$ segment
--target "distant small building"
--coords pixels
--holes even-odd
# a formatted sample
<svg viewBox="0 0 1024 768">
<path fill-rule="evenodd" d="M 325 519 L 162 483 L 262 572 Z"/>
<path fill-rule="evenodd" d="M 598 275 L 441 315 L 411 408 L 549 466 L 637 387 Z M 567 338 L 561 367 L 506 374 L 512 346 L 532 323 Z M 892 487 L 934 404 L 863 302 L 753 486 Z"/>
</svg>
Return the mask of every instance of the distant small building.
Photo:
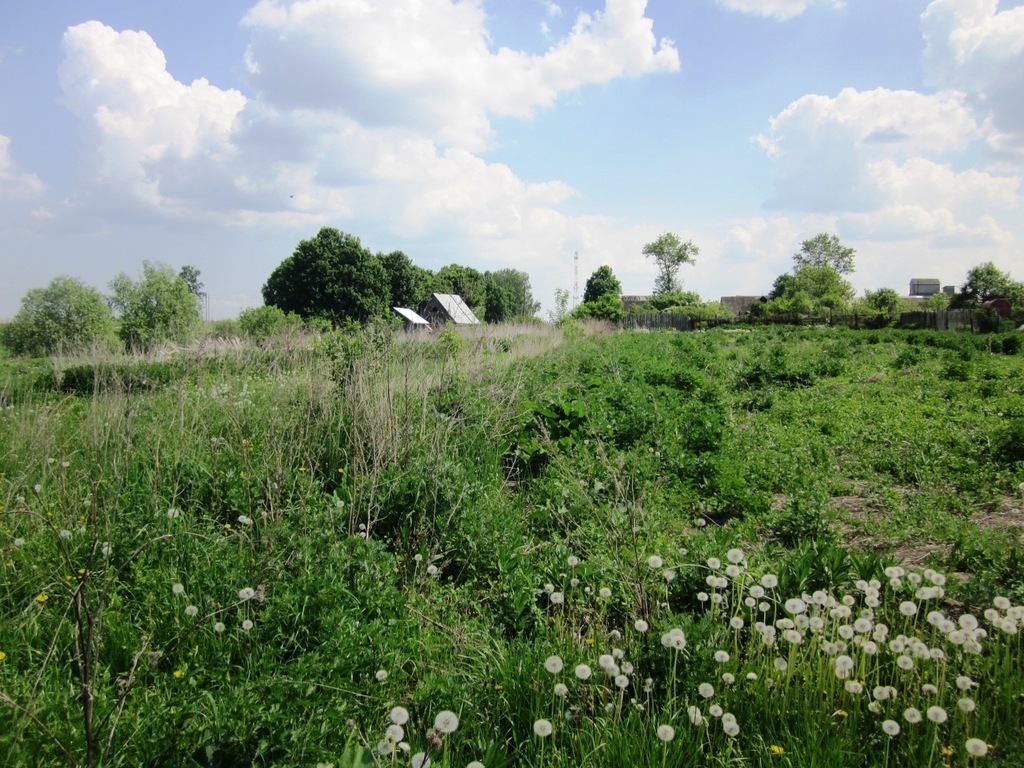
<svg viewBox="0 0 1024 768">
<path fill-rule="evenodd" d="M 421 329 L 430 328 L 430 322 L 411 309 L 398 307 L 393 307 L 393 311 L 401 317 L 404 321 L 406 330 Z"/>
<path fill-rule="evenodd" d="M 447 323 L 452 323 L 458 325 L 478 325 L 480 321 L 459 295 L 434 293 L 420 314 L 432 325 L 443 325 Z"/>
<path fill-rule="evenodd" d="M 720 302 L 738 316 L 748 313 L 752 306 L 764 298 L 760 296 L 722 296 Z"/>
<path fill-rule="evenodd" d="M 911 280 L 909 294 L 912 297 L 918 296 L 927 297 L 940 293 L 941 287 L 940 279 L 930 278 L 917 278 Z"/>
<path fill-rule="evenodd" d="M 634 307 L 645 303 L 652 298 L 650 295 L 621 295 L 620 298 L 622 302 L 624 311 L 627 313 Z"/>
</svg>

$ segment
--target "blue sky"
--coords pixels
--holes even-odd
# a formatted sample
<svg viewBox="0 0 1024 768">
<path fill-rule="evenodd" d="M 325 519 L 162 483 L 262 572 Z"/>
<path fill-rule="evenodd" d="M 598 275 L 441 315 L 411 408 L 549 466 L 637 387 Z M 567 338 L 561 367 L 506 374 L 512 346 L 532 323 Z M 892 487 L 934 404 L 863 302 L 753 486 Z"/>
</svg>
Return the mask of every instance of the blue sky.
<svg viewBox="0 0 1024 768">
<path fill-rule="evenodd" d="M 685 286 L 706 298 L 767 292 L 805 238 L 827 230 L 858 250 L 855 287 L 907 289 L 911 277 L 934 277 L 959 286 L 969 268 L 986 260 L 1024 278 L 1021 174 L 1024 170 L 1024 4 L 1019 0 L 436 0 L 153 0 L 4 0 L 0 10 L 0 318 L 13 317 L 26 291 L 65 274 L 104 290 L 118 272 L 138 275 L 143 259 L 200 268 L 215 319 L 261 304 L 260 286 L 297 243 L 327 224 L 354 234 L 373 251 L 403 250 L 418 264 L 434 270 L 453 262 L 485 270 L 512 267 L 529 272 L 535 296 L 549 308 L 556 288 L 572 289 L 578 251 L 580 292 L 591 271 L 608 263 L 630 293 L 649 293 L 657 270 L 641 251 L 662 232 L 672 231 L 700 246 L 698 261 L 680 272 Z"/>
</svg>

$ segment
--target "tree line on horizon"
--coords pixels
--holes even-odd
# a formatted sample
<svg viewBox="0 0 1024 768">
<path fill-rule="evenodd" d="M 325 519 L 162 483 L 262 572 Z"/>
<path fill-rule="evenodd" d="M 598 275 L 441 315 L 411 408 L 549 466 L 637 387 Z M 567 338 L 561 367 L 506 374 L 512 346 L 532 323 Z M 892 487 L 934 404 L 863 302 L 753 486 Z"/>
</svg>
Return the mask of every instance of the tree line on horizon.
<svg viewBox="0 0 1024 768">
<path fill-rule="evenodd" d="M 458 294 L 484 322 L 534 321 L 541 305 L 533 297 L 528 273 L 511 268 L 485 272 L 454 263 L 433 271 L 416 265 L 404 252 L 372 253 L 355 236 L 325 226 L 314 237 L 300 241 L 295 250 L 274 269 L 262 288 L 264 306 L 243 310 L 235 326 L 246 335 L 260 340 L 283 330 L 305 326 L 323 329 L 393 318 L 391 307 L 405 307 L 420 311 L 434 293 Z M 11 322 L 0 325 L 0 344 L 14 354 L 40 356 L 76 348 L 121 343 L 128 351 L 145 351 L 166 342 L 187 340 L 200 327 L 203 289 L 198 268 L 185 264 L 177 273 L 167 264 L 144 261 L 139 280 L 122 273 L 111 280 L 109 297 L 74 277 L 58 276 L 45 288 L 30 289 L 22 299 L 20 310 Z M 868 292 L 859 300 L 846 276 L 853 272 L 856 252 L 830 233 L 821 233 L 803 242 L 793 258 L 794 269 L 777 277 L 770 292 L 750 309 L 752 314 L 763 316 L 861 312 L 892 315 L 903 309 L 901 296 L 891 287 Z M 658 270 L 652 295 L 629 311 L 684 314 L 697 319 L 729 318 L 734 313 L 720 302 L 704 302 L 697 293 L 685 291 L 677 273 L 684 264 L 694 264 L 700 248 L 668 231 L 644 246 L 643 255 L 654 260 Z M 960 291 L 952 296 L 937 293 L 922 304 L 925 309 L 967 308 L 995 298 L 1006 298 L 1018 312 L 1024 307 L 1024 284 L 987 261 L 970 269 Z M 582 304 L 570 310 L 568 290 L 556 289 L 552 322 L 589 319 L 620 320 L 625 314 L 621 283 L 609 265 L 602 265 L 588 278 Z"/>
</svg>

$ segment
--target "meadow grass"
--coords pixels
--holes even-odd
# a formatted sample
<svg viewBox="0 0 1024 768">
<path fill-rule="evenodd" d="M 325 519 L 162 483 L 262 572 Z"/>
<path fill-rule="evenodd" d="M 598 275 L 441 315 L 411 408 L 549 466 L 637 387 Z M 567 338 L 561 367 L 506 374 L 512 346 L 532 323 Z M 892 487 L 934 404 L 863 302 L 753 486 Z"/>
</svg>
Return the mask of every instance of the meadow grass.
<svg viewBox="0 0 1024 768">
<path fill-rule="evenodd" d="M 5 567 L 0 592 L 0 765 L 688 766 L 728 764 L 841 766 L 1022 765 L 1024 575 L 1019 562 L 1024 491 L 1024 359 L 983 337 L 922 332 L 761 329 L 753 333 L 619 333 L 524 326 L 410 337 L 379 329 L 271 342 L 258 348 L 207 345 L 144 361 L 99 355 L 53 360 L 53 385 L 22 385 L 0 385 L 0 543 Z M 114 366 L 122 374 L 78 395 L 58 389 L 63 371 Z M 171 362 L 175 375 L 127 387 L 131 366 Z"/>
</svg>

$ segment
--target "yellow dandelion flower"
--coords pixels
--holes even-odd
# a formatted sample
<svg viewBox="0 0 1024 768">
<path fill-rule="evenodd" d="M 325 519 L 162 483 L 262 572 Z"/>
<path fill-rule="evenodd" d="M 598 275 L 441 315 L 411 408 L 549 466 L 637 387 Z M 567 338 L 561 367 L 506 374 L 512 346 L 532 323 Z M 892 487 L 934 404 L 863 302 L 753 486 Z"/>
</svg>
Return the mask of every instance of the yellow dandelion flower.
<svg viewBox="0 0 1024 768">
<path fill-rule="evenodd" d="M 86 569 L 85 568 L 82 568 L 78 569 L 78 574 L 81 575 L 85 575 L 86 571 Z"/>
<path fill-rule="evenodd" d="M 298 469 L 299 472 L 306 472 L 307 470 L 308 469 L 304 466 L 300 466 Z"/>
<path fill-rule="evenodd" d="M 586 640 L 586 645 L 591 646 L 595 644 L 596 640 L 592 637 L 588 637 Z"/>
<path fill-rule="evenodd" d="M 230 530 L 232 527 L 230 523 L 227 523 L 222 527 L 226 530 Z"/>
<path fill-rule="evenodd" d="M 2 651 L 0 651 L 0 662 L 4 661 L 6 658 L 6 653 Z"/>
<path fill-rule="evenodd" d="M 954 754 L 954 750 L 948 746 L 943 746 L 942 749 L 942 754 L 945 756 L 951 756 Z"/>
<path fill-rule="evenodd" d="M 835 716 L 844 718 L 848 717 L 848 712 L 844 710 L 838 710 L 835 714 Z"/>
<path fill-rule="evenodd" d="M 502 691 L 503 689 L 503 685 L 499 684 L 495 684 L 494 689 L 496 691 Z"/>
<path fill-rule="evenodd" d="M 37 595 L 35 599 L 36 602 L 41 604 L 46 602 L 50 598 L 46 593 L 42 593 Z"/>
<path fill-rule="evenodd" d="M 771 745 L 770 749 L 772 753 L 776 755 L 780 755 L 784 753 L 784 749 L 780 746 L 776 745 Z"/>
<path fill-rule="evenodd" d="M 184 676 L 184 671 L 179 669 L 173 672 L 173 676 L 176 678 L 180 678 Z"/>
</svg>

